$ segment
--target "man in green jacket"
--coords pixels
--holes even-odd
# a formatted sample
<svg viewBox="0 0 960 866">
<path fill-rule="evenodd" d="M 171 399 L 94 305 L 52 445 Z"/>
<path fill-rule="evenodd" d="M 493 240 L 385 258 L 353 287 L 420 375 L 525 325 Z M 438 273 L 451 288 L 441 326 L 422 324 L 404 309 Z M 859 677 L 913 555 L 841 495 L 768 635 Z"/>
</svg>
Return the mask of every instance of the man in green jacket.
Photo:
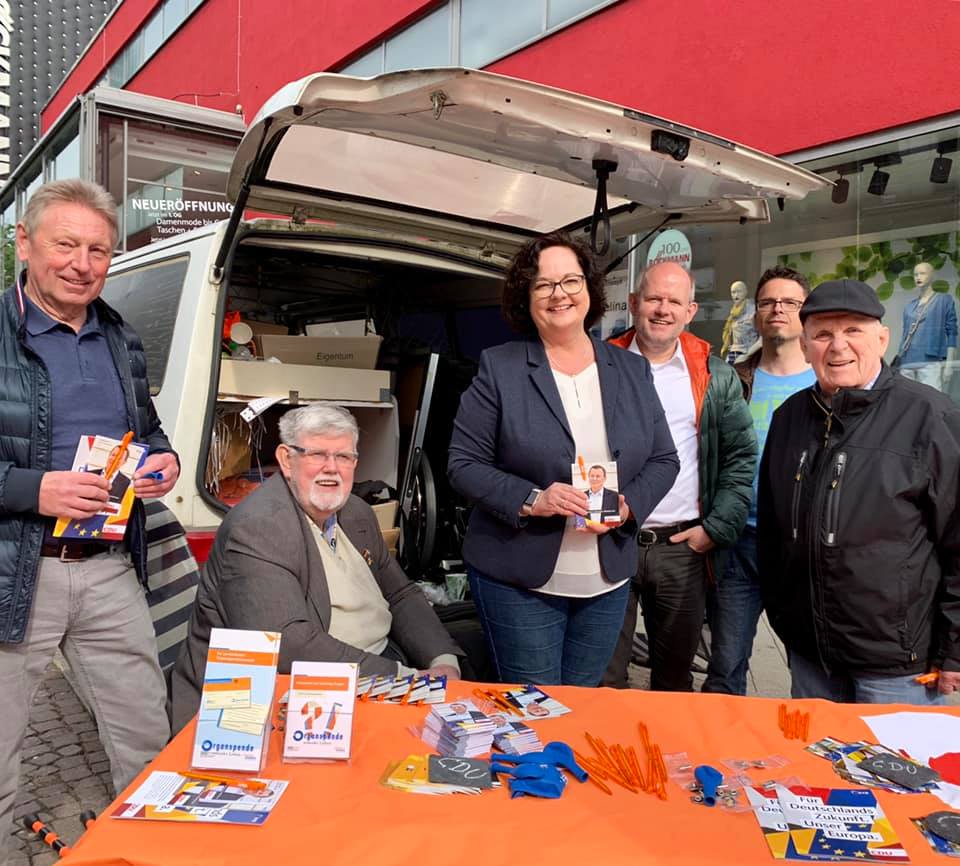
<svg viewBox="0 0 960 866">
<path fill-rule="evenodd" d="M 692 691 L 691 667 L 703 623 L 708 584 L 719 572 L 724 550 L 736 541 L 744 526 L 751 497 L 757 450 L 751 417 L 735 370 L 710 353 L 709 344 L 684 330 L 697 311 L 692 275 L 675 262 L 661 262 L 646 268 L 629 300 L 635 327 L 610 340 L 614 345 L 644 355 L 651 364 L 654 380 L 682 465 L 673 487 L 645 521 L 639 533 L 639 565 L 618 644 L 602 684 L 625 688 L 639 600 L 650 647 L 651 688 L 657 690 Z"/>
</svg>

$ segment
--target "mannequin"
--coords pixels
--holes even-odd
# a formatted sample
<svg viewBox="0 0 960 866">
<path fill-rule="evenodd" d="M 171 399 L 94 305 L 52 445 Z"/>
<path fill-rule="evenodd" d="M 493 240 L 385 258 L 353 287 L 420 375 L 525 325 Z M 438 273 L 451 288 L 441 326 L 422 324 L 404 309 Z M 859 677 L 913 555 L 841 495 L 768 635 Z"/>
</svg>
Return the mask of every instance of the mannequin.
<svg viewBox="0 0 960 866">
<path fill-rule="evenodd" d="M 914 268 L 913 273 L 915 285 L 919 292 L 918 297 L 908 303 L 903 312 L 903 331 L 897 355 L 900 365 L 926 364 L 946 360 L 947 350 L 957 346 L 957 316 L 954 302 L 950 294 L 937 292 L 933 288 L 934 267 L 926 262 L 920 262 Z"/>
<path fill-rule="evenodd" d="M 737 280 L 730 285 L 730 293 L 733 304 L 723 327 L 720 356 L 729 363 L 735 363 L 747 354 L 752 345 L 758 339 L 754 326 L 754 310 L 752 302 L 747 300 L 748 289 L 743 281 Z"/>
</svg>

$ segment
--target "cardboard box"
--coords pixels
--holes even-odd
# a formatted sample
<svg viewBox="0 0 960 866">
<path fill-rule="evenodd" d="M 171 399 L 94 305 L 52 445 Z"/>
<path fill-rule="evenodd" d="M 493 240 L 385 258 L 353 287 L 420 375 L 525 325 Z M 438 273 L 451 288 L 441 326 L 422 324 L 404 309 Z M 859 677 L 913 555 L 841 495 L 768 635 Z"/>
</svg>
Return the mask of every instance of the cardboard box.
<svg viewBox="0 0 960 866">
<path fill-rule="evenodd" d="M 323 337 L 309 336 L 270 335 L 265 334 L 258 339 L 264 358 L 274 357 L 285 363 L 355 369 L 362 370 L 375 368 L 382 337 L 378 336 L 356 337 L 327 336 Z"/>
<path fill-rule="evenodd" d="M 381 529 L 381 534 L 388 548 L 389 552 L 396 556 L 400 533 L 400 527 L 395 528 Z"/>
<path fill-rule="evenodd" d="M 392 500 L 376 504 L 371 507 L 377 519 L 380 530 L 390 529 L 396 526 L 397 513 L 399 503 L 395 500 Z"/>
<path fill-rule="evenodd" d="M 293 391 L 299 400 L 390 402 L 390 373 L 386 371 L 337 368 L 226 359 L 221 359 L 219 395 L 248 398 L 273 396 L 288 398 Z"/>
<path fill-rule="evenodd" d="M 289 329 L 286 325 L 282 325 L 274 323 L 262 322 L 246 319 L 242 319 L 243 323 L 248 325 L 253 333 L 253 338 L 257 354 L 262 356 L 263 352 L 261 338 L 264 335 L 289 335 Z"/>
</svg>

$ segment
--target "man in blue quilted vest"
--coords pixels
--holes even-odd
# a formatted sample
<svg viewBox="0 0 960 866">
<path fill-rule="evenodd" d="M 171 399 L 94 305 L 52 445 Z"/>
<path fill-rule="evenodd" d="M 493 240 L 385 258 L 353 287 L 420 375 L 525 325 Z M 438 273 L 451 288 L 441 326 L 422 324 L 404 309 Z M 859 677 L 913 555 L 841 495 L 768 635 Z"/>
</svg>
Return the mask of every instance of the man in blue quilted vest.
<svg viewBox="0 0 960 866">
<path fill-rule="evenodd" d="M 167 494 L 179 476 L 179 462 L 161 428 L 149 394 L 143 345 L 132 329 L 99 298 L 117 240 L 117 211 L 111 196 L 99 186 L 71 178 L 42 185 L 32 196 L 16 228 L 16 255 L 26 265 L 15 286 L 0 298 L 0 694 L 5 698 L 0 720 L 0 865 L 5 861 L 19 776 L 20 752 L 34 695 L 57 647 L 62 650 L 84 699 L 95 715 L 118 793 L 165 744 L 170 733 L 164 709 L 165 687 L 143 587 L 147 571 L 143 499 Z M 108 501 L 110 486 L 102 473 L 71 471 L 80 437 L 98 435 L 121 439 L 129 431 L 150 450 L 145 462 L 134 474 L 135 503 L 121 543 L 105 543 L 96 532 L 72 540 L 53 537 L 56 517 L 80 520 L 94 516 Z"/>
</svg>

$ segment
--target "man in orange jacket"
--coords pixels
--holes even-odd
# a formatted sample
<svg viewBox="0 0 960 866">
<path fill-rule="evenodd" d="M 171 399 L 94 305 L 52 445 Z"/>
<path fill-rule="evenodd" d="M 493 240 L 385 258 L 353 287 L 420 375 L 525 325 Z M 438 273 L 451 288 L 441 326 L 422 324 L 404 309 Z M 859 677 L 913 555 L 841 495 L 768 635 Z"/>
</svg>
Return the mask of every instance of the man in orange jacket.
<svg viewBox="0 0 960 866">
<path fill-rule="evenodd" d="M 757 451 L 751 416 L 734 369 L 710 353 L 710 344 L 684 330 L 697 312 L 692 275 L 674 262 L 660 262 L 645 269 L 629 302 L 635 326 L 610 342 L 644 356 L 651 364 L 654 380 L 680 459 L 680 471 L 672 488 L 647 519 L 639 533 L 639 565 L 618 644 L 602 684 L 625 687 L 639 600 L 650 647 L 651 687 L 656 690 L 692 691 L 691 665 L 695 655 L 704 618 L 708 581 L 721 572 L 719 558 L 742 532 L 751 498 Z"/>
</svg>

